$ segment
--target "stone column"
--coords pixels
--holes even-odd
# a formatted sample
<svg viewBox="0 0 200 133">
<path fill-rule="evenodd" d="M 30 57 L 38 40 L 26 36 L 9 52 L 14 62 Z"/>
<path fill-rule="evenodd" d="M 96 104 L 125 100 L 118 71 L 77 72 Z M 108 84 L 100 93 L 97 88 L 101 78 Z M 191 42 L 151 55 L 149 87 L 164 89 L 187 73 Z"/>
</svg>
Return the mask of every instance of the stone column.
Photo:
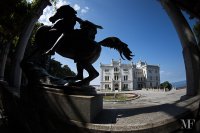
<svg viewBox="0 0 200 133">
<path fill-rule="evenodd" d="M 199 93 L 200 93 L 200 82 L 199 59 L 199 49 L 193 33 L 190 27 L 185 18 L 181 12 L 180 8 L 171 0 L 160 0 L 161 3 L 164 8 L 172 21 L 180 39 L 183 50 L 183 56 L 185 64 L 186 75 L 187 83 L 187 95 L 189 95 L 193 96 Z"/>
<path fill-rule="evenodd" d="M 11 71 L 13 71 L 10 73 L 12 73 L 10 81 L 10 86 L 17 88 L 17 92 L 20 92 L 21 78 L 22 71 L 20 65 L 21 60 L 23 59 L 25 50 L 29 39 L 30 37 L 35 24 L 38 20 L 41 15 L 42 15 L 43 11 L 49 4 L 50 7 L 51 3 L 50 4 L 49 0 L 43 0 L 40 4 L 38 8 L 33 17 L 29 20 L 27 20 L 27 24 L 22 31 L 23 34 L 20 37 L 19 43 L 16 48 L 15 56 L 12 63 L 13 67 Z"/>
<path fill-rule="evenodd" d="M 9 51 L 11 43 L 12 42 L 9 42 L 5 44 L 0 44 L 2 47 L 1 46 L 0 57 L 0 65 L 1 63 L 0 68 L 0 80 L 4 80 L 4 75 L 6 64 L 7 58 Z"/>
<path fill-rule="evenodd" d="M 111 91 L 113 91 L 113 80 L 111 80 Z"/>
<path fill-rule="evenodd" d="M 119 85 L 118 91 L 122 91 L 122 80 L 121 82 L 120 80 Z"/>
<path fill-rule="evenodd" d="M 103 75 L 102 64 L 100 62 L 100 89 L 103 89 L 103 82 L 102 84 L 103 80 Z"/>
</svg>

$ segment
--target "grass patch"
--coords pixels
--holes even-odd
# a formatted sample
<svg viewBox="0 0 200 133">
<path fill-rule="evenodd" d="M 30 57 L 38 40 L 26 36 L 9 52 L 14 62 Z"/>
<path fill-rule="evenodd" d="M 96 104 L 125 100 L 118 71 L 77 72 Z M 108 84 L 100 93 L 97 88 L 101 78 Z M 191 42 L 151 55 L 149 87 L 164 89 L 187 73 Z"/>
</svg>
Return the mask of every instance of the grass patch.
<svg viewBox="0 0 200 133">
<path fill-rule="evenodd" d="M 129 97 L 131 96 L 127 96 L 126 94 L 111 94 L 103 96 L 103 100 L 117 101 L 125 101 L 131 98 Z M 134 96 L 133 95 L 133 97 L 134 97 Z"/>
</svg>

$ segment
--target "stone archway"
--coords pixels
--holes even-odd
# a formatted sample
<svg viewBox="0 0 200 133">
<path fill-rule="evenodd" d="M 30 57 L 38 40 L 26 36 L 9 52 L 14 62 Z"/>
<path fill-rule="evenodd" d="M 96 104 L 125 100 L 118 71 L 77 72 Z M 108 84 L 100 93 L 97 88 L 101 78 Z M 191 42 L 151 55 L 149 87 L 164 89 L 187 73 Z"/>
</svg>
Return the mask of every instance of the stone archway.
<svg viewBox="0 0 200 133">
<path fill-rule="evenodd" d="M 115 83 L 114 88 L 114 90 L 119 90 L 119 84 L 117 83 Z"/>
<path fill-rule="evenodd" d="M 173 23 L 178 35 L 182 45 L 183 51 L 182 50 L 184 60 L 186 73 L 187 87 L 187 95 L 194 96 L 198 94 L 200 94 L 200 53 L 199 55 L 200 50 L 199 45 L 198 47 L 197 42 L 193 33 L 187 21 L 183 15 L 180 9 L 173 0 L 160 0 L 162 6 L 163 6 L 167 13 Z"/>
<path fill-rule="evenodd" d="M 120 84 L 116 83 L 114 85 L 114 91 L 118 91 L 119 89 L 119 85 Z"/>
</svg>

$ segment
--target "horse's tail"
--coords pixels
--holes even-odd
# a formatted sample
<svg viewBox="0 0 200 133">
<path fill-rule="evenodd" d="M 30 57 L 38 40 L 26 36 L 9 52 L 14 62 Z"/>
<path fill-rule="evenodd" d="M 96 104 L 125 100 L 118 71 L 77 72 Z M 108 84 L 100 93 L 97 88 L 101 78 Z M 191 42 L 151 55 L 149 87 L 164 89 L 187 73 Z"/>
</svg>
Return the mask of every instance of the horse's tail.
<svg viewBox="0 0 200 133">
<path fill-rule="evenodd" d="M 121 41 L 119 38 L 115 37 L 109 37 L 103 40 L 98 43 L 99 44 L 102 46 L 103 46 L 116 49 L 120 54 L 121 58 L 124 59 L 122 55 L 123 55 L 125 56 L 127 60 L 131 60 L 133 55 L 132 54 L 131 50 L 129 49 L 127 44 Z"/>
</svg>

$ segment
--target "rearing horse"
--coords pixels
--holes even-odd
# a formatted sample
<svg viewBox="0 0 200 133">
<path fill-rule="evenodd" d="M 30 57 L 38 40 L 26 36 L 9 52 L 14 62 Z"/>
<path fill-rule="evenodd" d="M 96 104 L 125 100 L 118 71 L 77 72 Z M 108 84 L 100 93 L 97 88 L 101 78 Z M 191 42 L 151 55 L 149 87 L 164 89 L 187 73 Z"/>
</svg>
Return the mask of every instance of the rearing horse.
<svg viewBox="0 0 200 133">
<path fill-rule="evenodd" d="M 90 81 L 94 79 L 100 75 L 92 65 L 99 57 L 101 52 L 101 46 L 105 46 L 107 47 L 116 49 L 120 54 L 123 60 L 124 59 L 122 55 L 124 55 L 126 59 L 131 60 L 133 55 L 132 54 L 132 53 L 128 47 L 128 45 L 124 43 L 119 39 L 115 37 L 109 37 L 97 43 L 94 39 L 97 32 L 97 28 L 103 28 L 88 21 L 84 21 L 77 17 L 76 18 L 76 22 L 77 20 L 80 24 L 80 29 L 77 29 L 72 32 L 68 33 L 67 34 L 64 38 L 62 42 L 58 44 L 54 50 L 60 55 L 64 57 L 72 59 L 76 62 L 77 66 L 77 74 L 75 77 L 71 77 L 68 79 L 79 80 L 81 81 L 74 83 L 77 85 L 89 85 Z M 62 33 L 58 30 L 54 29 L 52 29 L 52 26 L 41 26 L 43 27 L 39 28 L 36 34 L 35 38 L 37 45 L 42 46 L 44 52 L 50 53 L 53 49 L 55 43 L 59 37 Z M 50 21 L 56 23 L 53 25 L 59 25 L 60 22 L 62 24 L 65 19 L 65 10 L 60 10 L 62 7 L 62 9 L 69 8 L 69 6 L 64 5 L 59 8 L 55 14 L 55 15 L 50 18 Z M 85 78 L 83 78 L 83 71 L 84 69 L 88 72 L 89 76 Z"/>
</svg>

